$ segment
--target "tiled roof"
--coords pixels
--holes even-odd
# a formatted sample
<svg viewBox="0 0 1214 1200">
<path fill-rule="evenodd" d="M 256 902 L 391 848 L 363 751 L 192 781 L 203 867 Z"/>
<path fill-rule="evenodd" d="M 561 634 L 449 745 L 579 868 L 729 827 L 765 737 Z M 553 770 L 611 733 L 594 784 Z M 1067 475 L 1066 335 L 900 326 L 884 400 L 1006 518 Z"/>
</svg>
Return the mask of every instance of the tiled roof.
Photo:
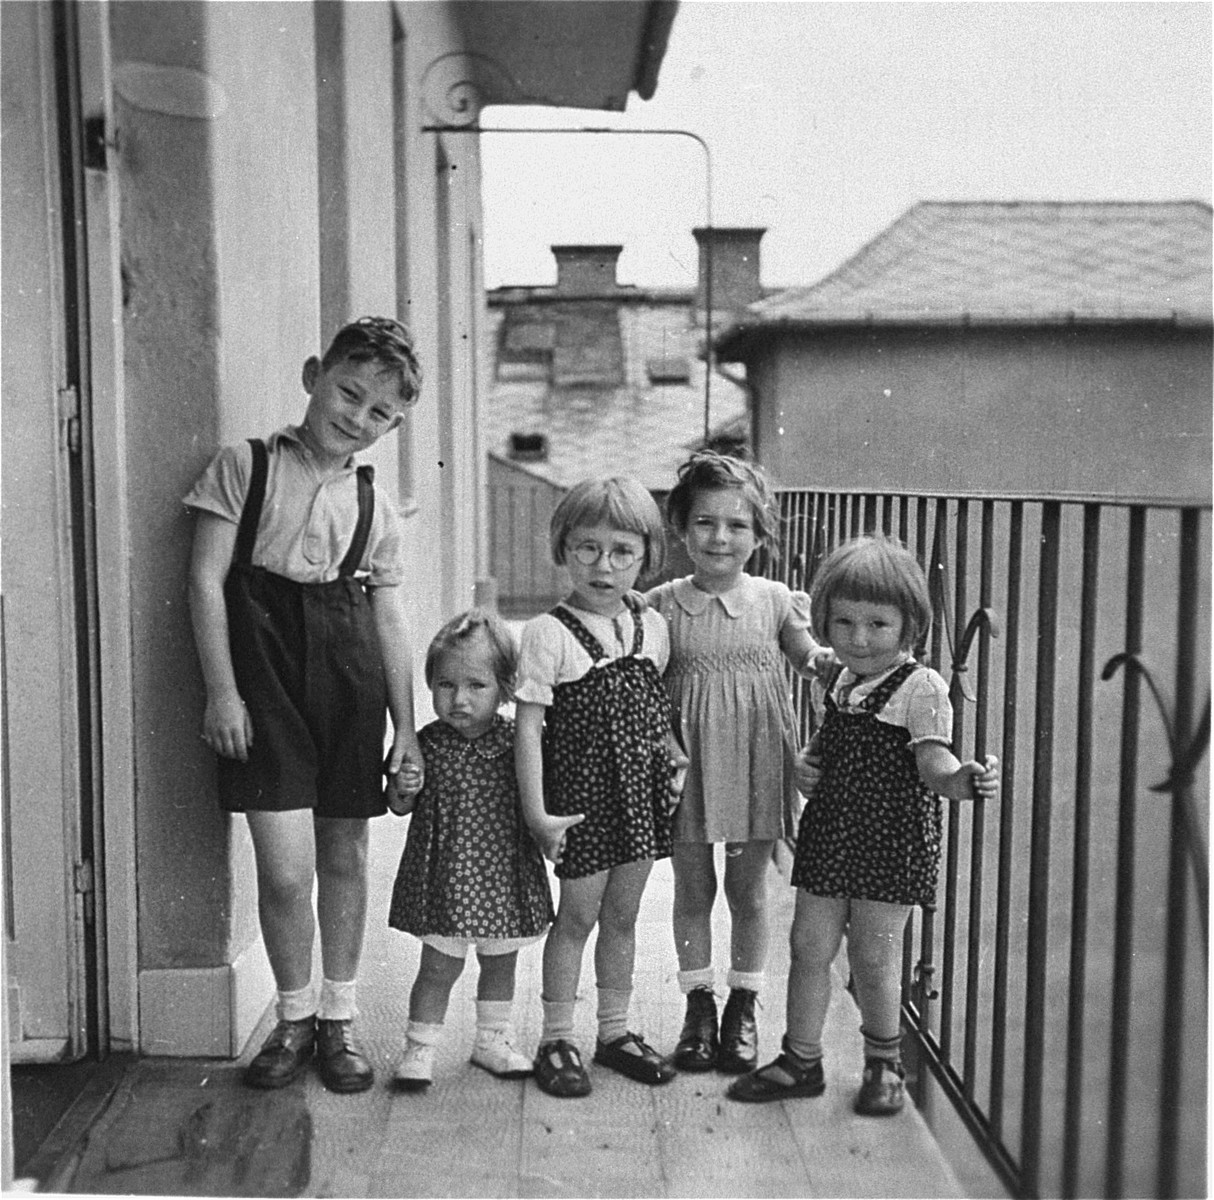
<svg viewBox="0 0 1214 1200">
<path fill-rule="evenodd" d="M 704 362 L 698 357 L 703 331 L 690 321 L 690 297 L 641 303 L 634 298 L 619 306 L 618 315 L 623 357 L 622 386 L 556 387 L 543 363 L 504 364 L 495 374 L 484 415 L 487 450 L 507 458 L 510 434 L 544 434 L 548 445 L 547 459 L 519 463 L 525 471 L 565 487 L 589 476 L 614 473 L 631 475 L 653 490 L 666 490 L 673 484 L 677 468 L 704 435 Z M 715 375 L 711 381 L 709 420 L 711 428 L 737 421 L 747 409 L 743 388 Z M 686 382 L 653 382 L 648 368 L 654 363 L 670 364 L 677 361 L 690 369 Z M 494 369 L 503 313 L 501 306 L 491 305 L 489 339 L 494 351 Z"/>
<path fill-rule="evenodd" d="M 833 273 L 811 287 L 788 289 L 752 305 L 734 330 L 782 324 L 893 323 L 1050 323 L 1080 321 L 1170 321 L 1207 324 L 1211 321 L 1211 207 L 1201 202 L 1119 203 L 1021 202 L 1008 203 L 924 202 L 915 206 Z"/>
</svg>

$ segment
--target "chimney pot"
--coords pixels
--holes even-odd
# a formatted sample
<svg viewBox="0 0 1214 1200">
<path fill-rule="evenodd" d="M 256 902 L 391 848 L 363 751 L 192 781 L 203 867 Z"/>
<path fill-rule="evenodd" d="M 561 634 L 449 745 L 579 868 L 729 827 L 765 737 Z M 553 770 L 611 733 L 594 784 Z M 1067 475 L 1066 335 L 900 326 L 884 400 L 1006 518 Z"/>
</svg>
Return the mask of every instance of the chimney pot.
<svg viewBox="0 0 1214 1200">
<path fill-rule="evenodd" d="M 766 227 L 697 227 L 692 231 L 699 247 L 699 272 L 695 306 L 702 312 L 707 304 L 707 286 L 711 262 L 712 306 L 714 312 L 735 312 L 762 298 L 759 243 L 766 231 Z"/>
<path fill-rule="evenodd" d="M 616 275 L 617 262 L 622 249 L 622 245 L 553 245 L 551 248 L 557 263 L 557 293 L 563 295 L 595 295 L 614 292 L 618 287 Z"/>
</svg>

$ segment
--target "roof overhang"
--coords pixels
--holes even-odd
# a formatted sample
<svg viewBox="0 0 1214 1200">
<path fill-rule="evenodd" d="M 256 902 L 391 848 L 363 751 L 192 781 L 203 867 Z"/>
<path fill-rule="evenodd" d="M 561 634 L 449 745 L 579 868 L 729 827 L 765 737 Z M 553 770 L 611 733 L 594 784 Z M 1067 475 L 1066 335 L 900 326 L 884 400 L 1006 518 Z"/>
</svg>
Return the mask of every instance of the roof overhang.
<svg viewBox="0 0 1214 1200">
<path fill-rule="evenodd" d="M 481 104 L 558 106 L 623 112 L 632 91 L 643 99 L 652 98 L 677 7 L 677 0 L 492 0 L 488 2 L 461 2 L 452 6 L 465 41 L 466 61 L 462 64 Z"/>
<path fill-rule="evenodd" d="M 1211 329 L 1210 315 L 1178 311 L 1115 315 L 1097 315 L 1069 312 L 1022 314 L 986 314 L 972 313 L 902 316 L 864 314 L 813 319 L 785 319 L 770 321 L 739 321 L 714 340 L 714 355 L 721 362 L 743 362 L 752 357 L 756 349 L 790 336 L 803 337 L 856 329 L 1031 328 L 1086 327 L 1101 328 L 1164 327 L 1182 329 Z"/>
</svg>

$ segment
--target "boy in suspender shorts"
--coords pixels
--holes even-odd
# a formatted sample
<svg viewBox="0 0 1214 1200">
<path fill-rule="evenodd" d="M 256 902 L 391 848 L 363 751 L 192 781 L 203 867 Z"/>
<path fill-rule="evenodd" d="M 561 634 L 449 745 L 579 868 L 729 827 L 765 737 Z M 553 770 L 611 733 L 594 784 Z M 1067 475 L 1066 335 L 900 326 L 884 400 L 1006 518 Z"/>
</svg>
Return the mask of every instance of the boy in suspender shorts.
<svg viewBox="0 0 1214 1200">
<path fill-rule="evenodd" d="M 207 691 L 202 737 L 218 756 L 219 806 L 247 817 L 255 852 L 260 926 L 278 990 L 276 1027 L 246 1070 L 246 1083 L 263 1089 L 286 1086 L 315 1058 L 322 1080 L 334 1092 L 361 1092 L 373 1084 L 373 1070 L 352 1039 L 356 979 L 366 920 L 368 819 L 382 814 L 386 714 L 392 717 L 393 739 L 386 769 L 420 785 L 422 760 L 415 736 L 411 654 L 403 602 L 403 531 L 391 497 L 374 485 L 371 466 L 355 466 L 353 455 L 397 427 L 418 396 L 422 376 L 407 329 L 390 318 L 363 318 L 340 329 L 322 359 L 308 357 L 301 376 L 308 403 L 302 424 L 219 451 L 184 501 L 196 514 L 189 592 L 194 633 Z M 318 1003 L 312 986 L 312 944 L 319 925 L 323 980 Z"/>
</svg>

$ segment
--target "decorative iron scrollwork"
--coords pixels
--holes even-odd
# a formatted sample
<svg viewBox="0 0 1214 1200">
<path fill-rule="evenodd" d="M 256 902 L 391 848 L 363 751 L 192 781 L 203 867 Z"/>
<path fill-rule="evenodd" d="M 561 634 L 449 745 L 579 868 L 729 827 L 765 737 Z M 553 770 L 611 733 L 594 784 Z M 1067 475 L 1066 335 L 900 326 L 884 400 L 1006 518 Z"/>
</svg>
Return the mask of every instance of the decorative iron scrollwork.
<svg viewBox="0 0 1214 1200">
<path fill-rule="evenodd" d="M 485 104 L 491 102 L 543 105 L 551 103 L 543 98 L 529 96 L 509 70 L 493 57 L 477 52 L 453 51 L 436 57 L 423 72 L 421 88 L 422 105 L 432 125 L 440 129 L 475 129 Z"/>
<path fill-rule="evenodd" d="M 991 638 L 1000 637 L 1000 621 L 997 613 L 994 609 L 985 606 L 976 610 L 971 616 L 964 631 L 951 666 L 953 681 L 963 697 L 972 704 L 978 699 L 965 684 L 969 667 L 968 660 L 972 645 L 980 630 L 984 627 Z"/>
</svg>

